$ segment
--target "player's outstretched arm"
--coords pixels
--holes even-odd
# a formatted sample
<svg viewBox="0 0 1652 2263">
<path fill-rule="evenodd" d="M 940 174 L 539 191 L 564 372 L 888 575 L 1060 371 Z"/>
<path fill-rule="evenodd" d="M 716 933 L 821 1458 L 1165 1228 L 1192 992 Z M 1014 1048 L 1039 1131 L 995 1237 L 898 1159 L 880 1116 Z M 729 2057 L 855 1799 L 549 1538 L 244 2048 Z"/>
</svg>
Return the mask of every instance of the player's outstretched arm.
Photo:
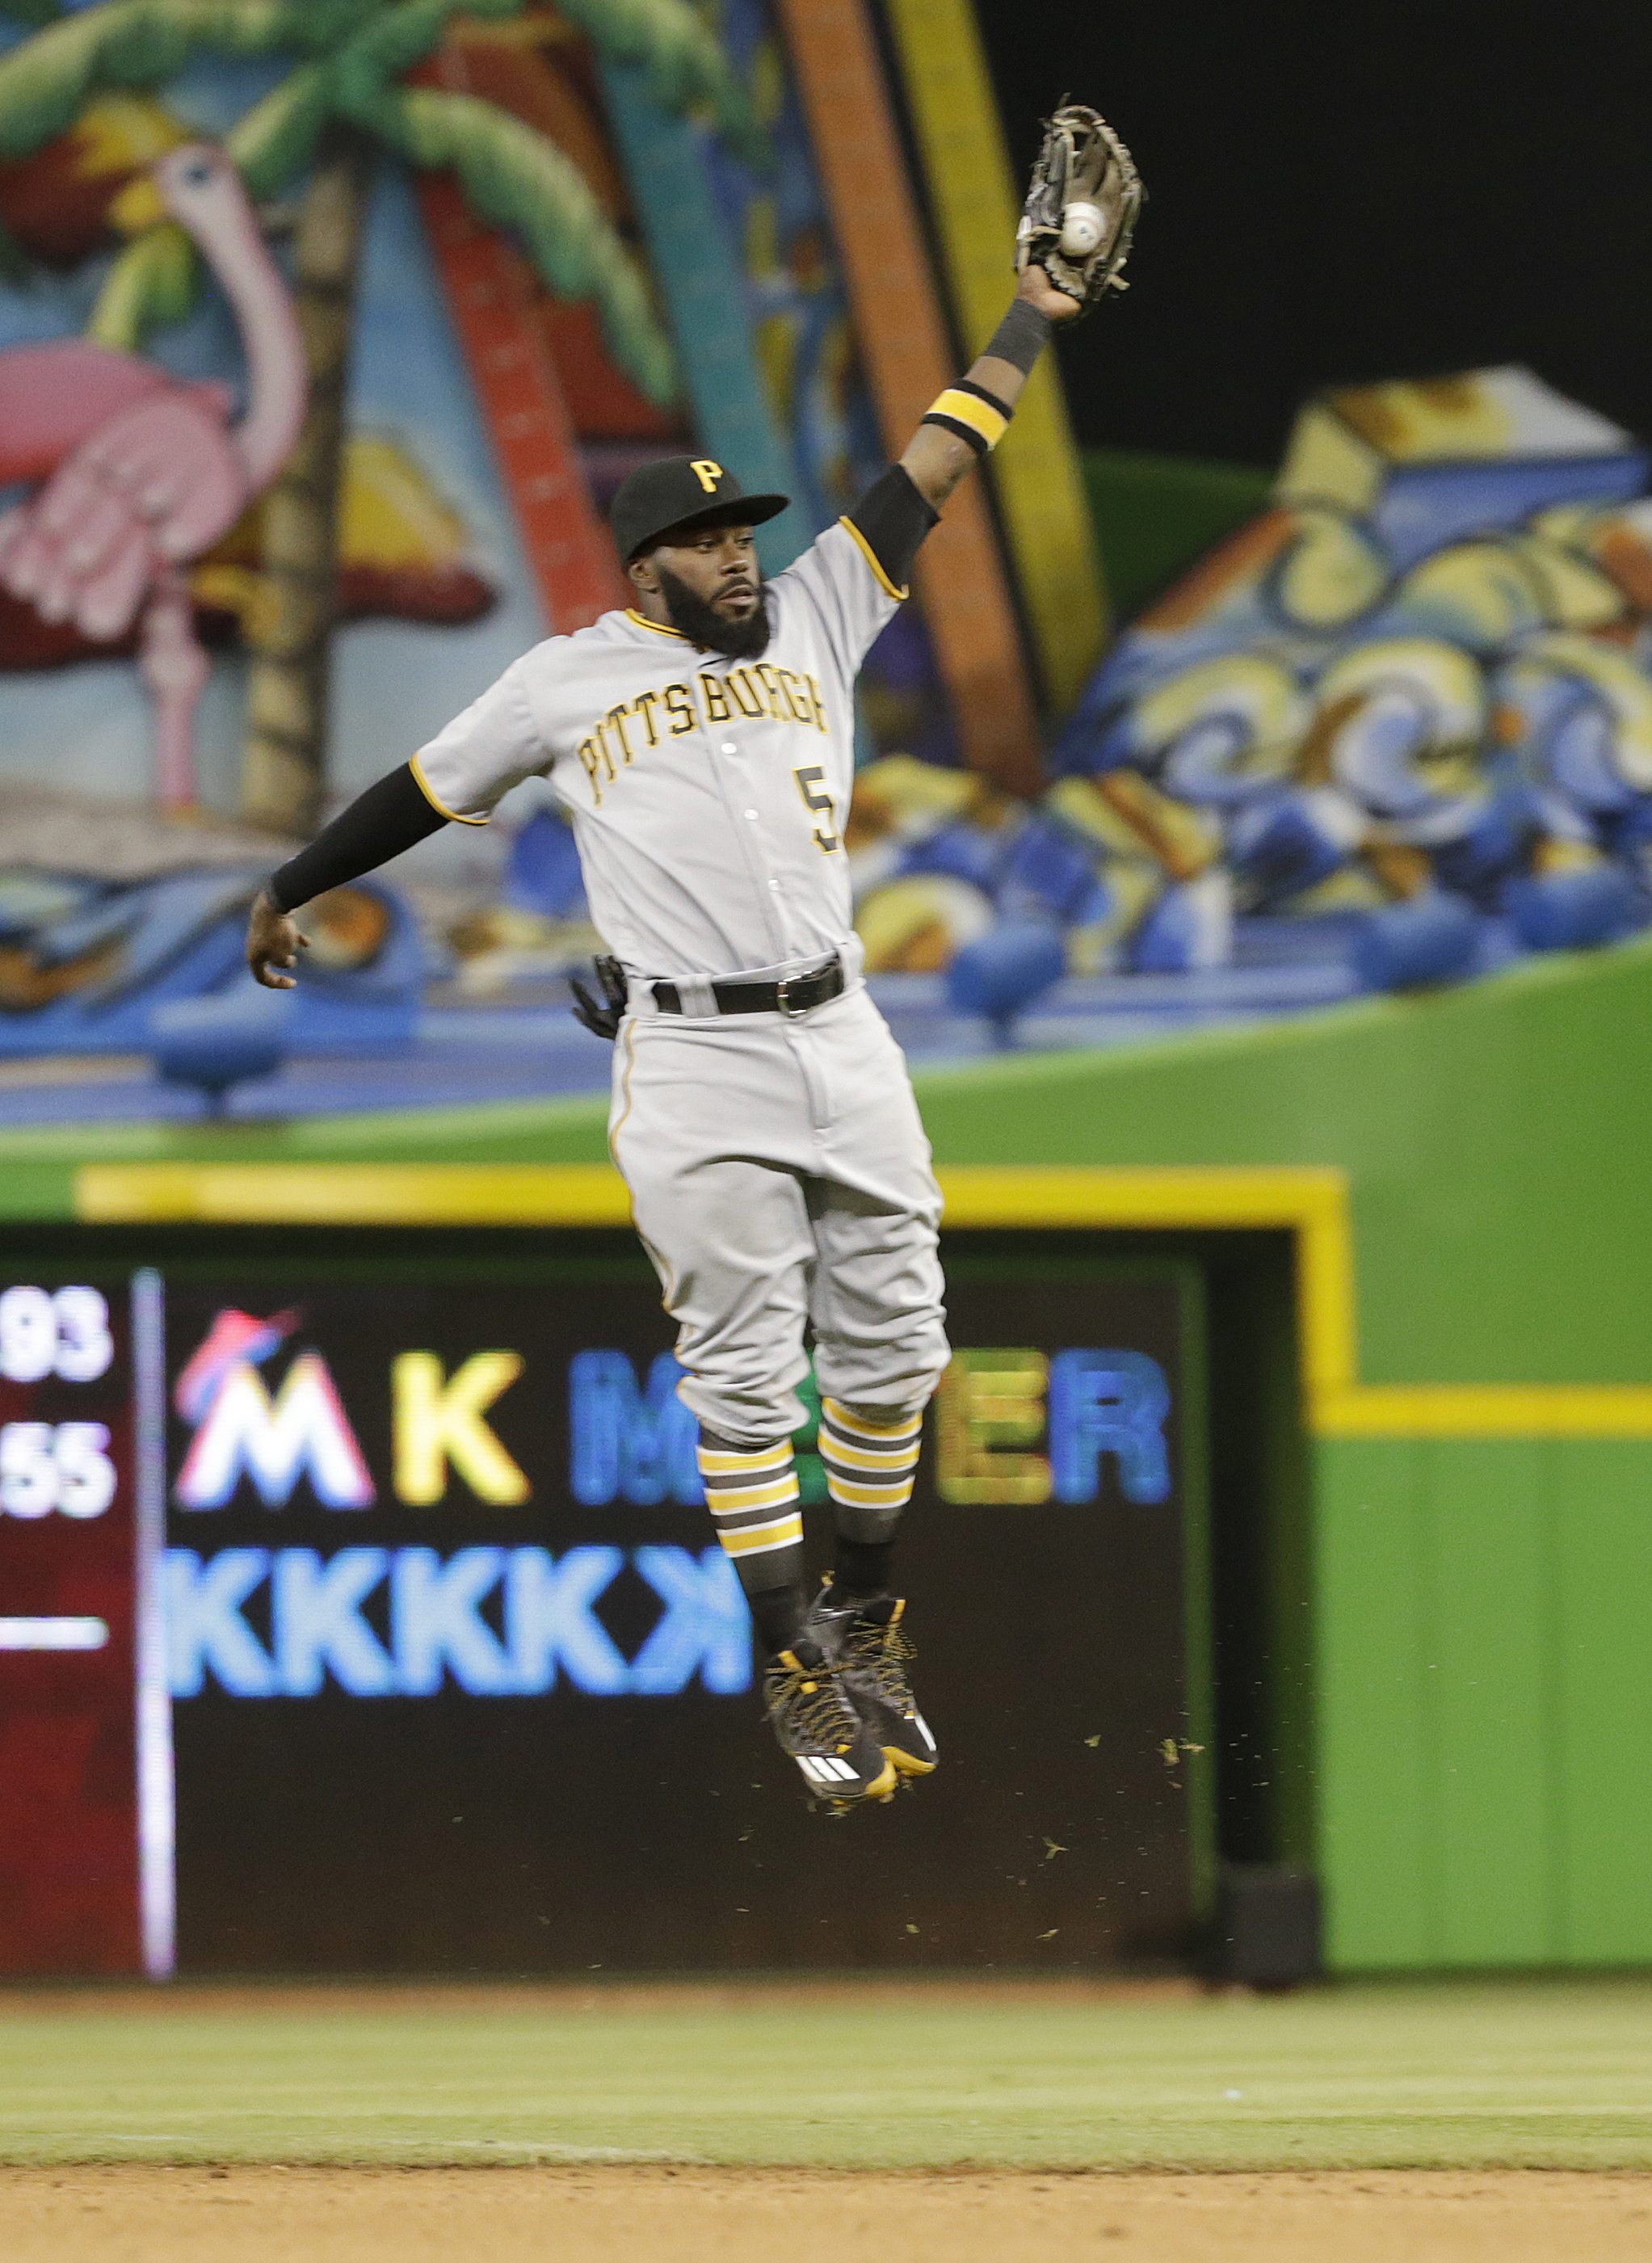
<svg viewBox="0 0 1652 2263">
<path fill-rule="evenodd" d="M 937 510 L 1004 429 L 1054 324 L 1074 318 L 1082 311 L 1080 302 L 1056 286 L 1042 267 L 1030 264 L 1021 275 L 1011 307 L 985 352 L 970 367 L 963 387 L 945 392 L 921 423 L 899 461 L 924 501 Z"/>
<path fill-rule="evenodd" d="M 948 387 L 931 407 L 898 462 L 873 484 L 846 517 L 846 523 L 874 563 L 884 589 L 898 600 L 904 597 L 918 550 L 934 524 L 947 498 L 979 457 L 987 453 L 1007 428 L 1013 410 L 1055 322 L 1071 319 L 1082 310 L 1078 300 L 1055 285 L 1042 265 L 1026 264 L 1010 307 L 988 346 L 957 385 Z"/>
<path fill-rule="evenodd" d="M 995 335 L 957 386 L 947 389 L 927 411 L 900 465 L 930 510 L 937 510 L 976 459 L 997 445 L 1054 323 L 1070 321 L 1100 303 L 1109 290 L 1125 288 L 1122 273 L 1144 191 L 1130 153 L 1120 137 L 1093 108 L 1064 102 L 1049 119 L 1017 228 L 1015 262 L 1020 279 L 1015 299 Z"/>
<path fill-rule="evenodd" d="M 344 886 L 443 828 L 449 817 L 428 799 L 410 763 L 369 787 L 309 844 L 271 876 L 252 906 L 246 947 L 247 962 L 258 983 L 266 987 L 294 987 L 293 969 L 305 940 L 291 915 L 293 910 L 331 888 Z"/>
</svg>

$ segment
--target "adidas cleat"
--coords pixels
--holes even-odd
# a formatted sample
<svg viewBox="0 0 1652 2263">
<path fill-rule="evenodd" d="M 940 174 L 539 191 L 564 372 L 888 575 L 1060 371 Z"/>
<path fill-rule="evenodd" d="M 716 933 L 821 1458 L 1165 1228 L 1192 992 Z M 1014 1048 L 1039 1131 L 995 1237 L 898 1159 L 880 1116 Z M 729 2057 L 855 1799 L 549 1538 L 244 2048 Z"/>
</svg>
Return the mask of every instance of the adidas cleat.
<svg viewBox="0 0 1652 2263">
<path fill-rule="evenodd" d="M 903 1626 L 905 1600 L 885 1595 L 834 1602 L 829 1580 L 812 1605 L 806 1623 L 809 1636 L 841 1667 L 848 1697 L 895 1771 L 905 1777 L 927 1776 L 937 1765 L 939 1750 L 916 1703 L 905 1673 L 915 1650 Z"/>
<path fill-rule="evenodd" d="M 892 1797 L 898 1780 L 897 1770 L 848 1698 L 841 1669 L 815 1641 L 803 1636 L 792 1649 L 780 1652 L 765 1671 L 763 1695 L 766 1709 L 781 1748 L 795 1760 L 811 1795 L 840 1806 Z"/>
</svg>

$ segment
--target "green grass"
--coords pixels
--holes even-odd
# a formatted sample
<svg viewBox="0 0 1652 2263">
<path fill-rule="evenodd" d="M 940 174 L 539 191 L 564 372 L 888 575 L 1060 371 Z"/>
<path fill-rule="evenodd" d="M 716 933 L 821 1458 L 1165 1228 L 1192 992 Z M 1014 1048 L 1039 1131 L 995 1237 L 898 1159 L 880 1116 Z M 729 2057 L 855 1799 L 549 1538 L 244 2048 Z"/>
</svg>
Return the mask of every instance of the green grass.
<svg viewBox="0 0 1652 2263">
<path fill-rule="evenodd" d="M 363 1996 L 176 1996 L 126 2008 L 106 1997 L 13 1996 L 0 2005 L 0 2158 L 9 2163 L 87 2161 L 429 2163 L 631 2158 L 856 2167 L 988 2164 L 1050 2168 L 1339 2166 L 1646 2168 L 1652 2165 L 1652 1984 L 1638 1979 L 1573 1984 L 1356 1985 L 1277 1999 L 1129 1995 L 1088 2001 L 981 1990 L 754 1992 L 739 2002 L 711 1993 L 470 1997 L 456 2006 L 400 1990 L 377 2006 Z"/>
</svg>

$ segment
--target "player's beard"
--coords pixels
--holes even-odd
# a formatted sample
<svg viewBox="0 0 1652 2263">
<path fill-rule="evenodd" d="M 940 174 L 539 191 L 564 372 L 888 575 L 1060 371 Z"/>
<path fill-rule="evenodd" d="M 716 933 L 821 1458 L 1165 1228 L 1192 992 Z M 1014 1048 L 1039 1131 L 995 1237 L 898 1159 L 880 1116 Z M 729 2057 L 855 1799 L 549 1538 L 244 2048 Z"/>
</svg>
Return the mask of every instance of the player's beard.
<svg viewBox="0 0 1652 2263">
<path fill-rule="evenodd" d="M 718 613 L 711 604 L 694 592 L 685 582 L 656 560 L 660 589 L 672 625 L 694 644 L 734 660 L 759 659 L 768 646 L 771 632 L 761 577 L 757 582 L 757 604 L 745 620 L 730 620 Z"/>
</svg>

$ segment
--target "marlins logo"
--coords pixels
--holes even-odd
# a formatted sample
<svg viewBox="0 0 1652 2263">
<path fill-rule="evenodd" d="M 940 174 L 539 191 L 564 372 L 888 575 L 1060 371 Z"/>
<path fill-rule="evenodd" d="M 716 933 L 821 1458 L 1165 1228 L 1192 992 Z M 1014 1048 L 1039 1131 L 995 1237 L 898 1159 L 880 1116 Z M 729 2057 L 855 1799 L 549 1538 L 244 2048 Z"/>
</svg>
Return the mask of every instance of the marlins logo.
<svg viewBox="0 0 1652 2263">
<path fill-rule="evenodd" d="M 217 1313 L 211 1329 L 179 1376 L 173 1393 L 176 1410 L 196 1431 L 175 1490 L 180 1507 L 213 1510 L 227 1506 L 243 1476 L 249 1478 L 265 1507 L 285 1506 L 301 1478 L 307 1476 L 317 1498 L 328 1508 L 364 1508 L 374 1503 L 376 1491 L 324 1358 L 313 1350 L 297 1356 L 273 1398 L 257 1370 L 298 1327 L 301 1315 L 288 1310 L 263 1320 L 231 1307 Z"/>
</svg>

